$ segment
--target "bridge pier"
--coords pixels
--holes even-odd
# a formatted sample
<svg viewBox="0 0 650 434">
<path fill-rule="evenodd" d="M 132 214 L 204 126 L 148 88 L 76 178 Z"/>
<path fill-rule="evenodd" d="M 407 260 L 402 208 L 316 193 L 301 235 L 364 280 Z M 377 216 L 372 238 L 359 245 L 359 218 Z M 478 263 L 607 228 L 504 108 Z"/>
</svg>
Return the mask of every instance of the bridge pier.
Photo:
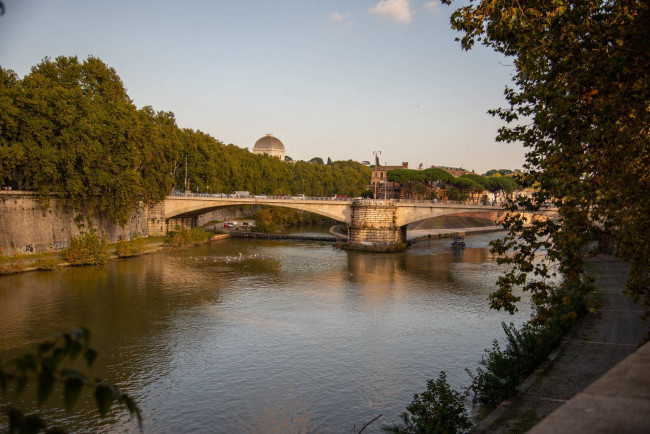
<svg viewBox="0 0 650 434">
<path fill-rule="evenodd" d="M 168 233 L 174 231 L 178 226 L 182 229 L 190 229 L 196 227 L 198 224 L 198 216 L 191 216 L 179 217 L 165 218 L 164 206 L 163 202 L 149 204 L 148 211 L 149 216 L 148 221 L 148 235 L 167 235 Z"/>
<path fill-rule="evenodd" d="M 198 216 L 193 216 L 189 217 L 181 217 L 171 218 L 166 220 L 166 234 L 174 231 L 178 228 L 183 229 L 191 229 L 197 226 L 198 222 Z"/>
<path fill-rule="evenodd" d="M 393 203 L 382 201 L 365 201 L 361 202 L 354 202 L 351 206 L 352 210 L 351 221 L 349 227 L 347 248 L 354 250 L 385 252 L 400 251 L 406 249 L 406 226 L 400 226 L 396 225 L 397 217 L 397 206 Z"/>
</svg>

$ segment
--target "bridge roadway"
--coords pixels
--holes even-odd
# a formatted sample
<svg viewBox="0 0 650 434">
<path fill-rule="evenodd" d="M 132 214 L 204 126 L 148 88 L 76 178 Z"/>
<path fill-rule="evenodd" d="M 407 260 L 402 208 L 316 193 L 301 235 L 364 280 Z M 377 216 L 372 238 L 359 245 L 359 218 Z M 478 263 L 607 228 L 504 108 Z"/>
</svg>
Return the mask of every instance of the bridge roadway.
<svg viewBox="0 0 650 434">
<path fill-rule="evenodd" d="M 496 221 L 505 213 L 501 205 L 478 205 L 446 201 L 386 200 L 364 199 L 341 199 L 328 197 L 288 198 L 283 196 L 271 197 L 222 197 L 218 195 L 196 194 L 184 194 L 167 196 L 154 214 L 162 232 L 166 232 L 176 226 L 195 226 L 197 216 L 221 208 L 245 205 L 261 205 L 285 207 L 315 213 L 347 224 L 349 228 L 349 247 L 364 250 L 392 251 L 406 244 L 406 226 L 411 223 L 434 217 L 446 215 L 482 215 Z M 549 209 L 542 214 L 547 214 L 555 211 Z M 159 225 L 163 220 L 165 225 Z"/>
</svg>

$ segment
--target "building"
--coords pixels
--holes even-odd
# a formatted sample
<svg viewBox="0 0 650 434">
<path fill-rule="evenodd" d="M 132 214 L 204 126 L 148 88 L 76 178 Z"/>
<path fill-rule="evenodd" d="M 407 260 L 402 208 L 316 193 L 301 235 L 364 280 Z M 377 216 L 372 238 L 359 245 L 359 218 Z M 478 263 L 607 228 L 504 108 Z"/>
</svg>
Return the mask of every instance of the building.
<svg viewBox="0 0 650 434">
<path fill-rule="evenodd" d="M 399 182 L 389 182 L 386 180 L 387 172 L 392 170 L 401 169 L 408 169 L 408 162 L 403 162 L 401 166 L 377 166 L 373 168 L 369 189 L 373 192 L 373 197 L 377 199 L 392 199 L 399 198 L 401 186 Z"/>
<path fill-rule="evenodd" d="M 258 140 L 253 147 L 252 152 L 256 154 L 265 154 L 270 156 L 279 158 L 280 160 L 284 161 L 285 155 L 285 148 L 282 142 L 271 134 L 267 134 Z"/>
<path fill-rule="evenodd" d="M 444 170 L 452 175 L 452 176 L 457 177 L 461 176 L 465 174 L 475 174 L 475 172 L 473 171 L 467 171 L 466 169 L 462 168 L 457 168 L 446 166 L 431 166 L 431 168 L 436 168 Z"/>
</svg>

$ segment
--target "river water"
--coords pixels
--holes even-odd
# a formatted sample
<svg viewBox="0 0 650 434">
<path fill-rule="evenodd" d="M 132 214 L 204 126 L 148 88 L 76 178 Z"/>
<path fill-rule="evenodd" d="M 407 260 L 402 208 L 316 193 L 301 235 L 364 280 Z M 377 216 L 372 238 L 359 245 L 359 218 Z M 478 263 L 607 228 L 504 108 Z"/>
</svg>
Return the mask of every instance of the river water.
<svg viewBox="0 0 650 434">
<path fill-rule="evenodd" d="M 92 344 L 101 351 L 92 375 L 109 379 L 138 401 L 144 416 L 144 431 L 153 433 L 318 432 L 349 433 L 380 414 L 384 415 L 363 432 L 379 432 L 382 425 L 394 423 L 415 394 L 426 390 L 426 380 L 445 370 L 453 387 L 464 387 L 471 381 L 464 369 L 477 367 L 484 348 L 489 348 L 493 339 L 502 339 L 501 321 L 525 322 L 530 312 L 525 304 L 515 317 L 489 309 L 487 299 L 501 269 L 488 250 L 488 242 L 500 234 L 467 236 L 467 249 L 452 251 L 449 239 L 420 242 L 400 254 L 380 254 L 340 251 L 328 243 L 229 239 L 194 248 L 113 261 L 105 265 L 0 277 L 0 359 L 5 360 L 57 332 L 83 324 L 92 330 Z M 125 412 L 114 410 L 106 419 L 97 419 L 93 405 L 83 402 L 68 414 L 56 408 L 61 402 L 56 398 L 39 410 L 50 420 L 73 432 L 137 432 L 137 426 Z M 29 392 L 22 400 L 30 407 Z"/>
</svg>

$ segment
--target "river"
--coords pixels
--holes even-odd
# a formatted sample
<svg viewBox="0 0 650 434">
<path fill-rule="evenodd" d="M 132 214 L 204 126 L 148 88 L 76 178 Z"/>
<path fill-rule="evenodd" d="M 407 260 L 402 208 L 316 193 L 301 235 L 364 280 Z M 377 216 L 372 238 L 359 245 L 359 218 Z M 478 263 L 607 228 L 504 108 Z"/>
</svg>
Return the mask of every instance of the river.
<svg viewBox="0 0 650 434">
<path fill-rule="evenodd" d="M 459 388 L 471 382 L 464 368 L 477 366 L 484 349 L 491 347 L 492 339 L 504 337 L 500 324 L 503 320 L 521 324 L 531 314 L 524 303 L 516 316 L 489 310 L 487 299 L 501 269 L 488 249 L 489 241 L 501 235 L 492 233 L 467 237 L 467 248 L 456 252 L 449 247 L 450 239 L 421 242 L 398 254 L 377 254 L 337 250 L 329 243 L 229 239 L 190 249 L 167 252 L 111 262 L 103 266 L 67 268 L 54 272 L 37 272 L 0 277 L 0 357 L 3 361 L 53 334 L 82 324 L 92 329 L 92 344 L 101 351 L 92 375 L 107 378 L 138 401 L 144 417 L 144 431 L 153 433 L 318 432 L 349 433 L 380 414 L 384 415 L 363 432 L 379 432 L 382 425 L 397 421 L 414 394 L 426 390 L 426 380 L 446 370 L 450 384 Z M 68 414 L 56 408 L 61 400 L 56 399 L 40 410 L 46 417 L 72 432 L 137 432 L 137 426 L 124 411 L 113 411 L 106 419 L 96 419 L 93 405 L 84 402 Z"/>
</svg>

